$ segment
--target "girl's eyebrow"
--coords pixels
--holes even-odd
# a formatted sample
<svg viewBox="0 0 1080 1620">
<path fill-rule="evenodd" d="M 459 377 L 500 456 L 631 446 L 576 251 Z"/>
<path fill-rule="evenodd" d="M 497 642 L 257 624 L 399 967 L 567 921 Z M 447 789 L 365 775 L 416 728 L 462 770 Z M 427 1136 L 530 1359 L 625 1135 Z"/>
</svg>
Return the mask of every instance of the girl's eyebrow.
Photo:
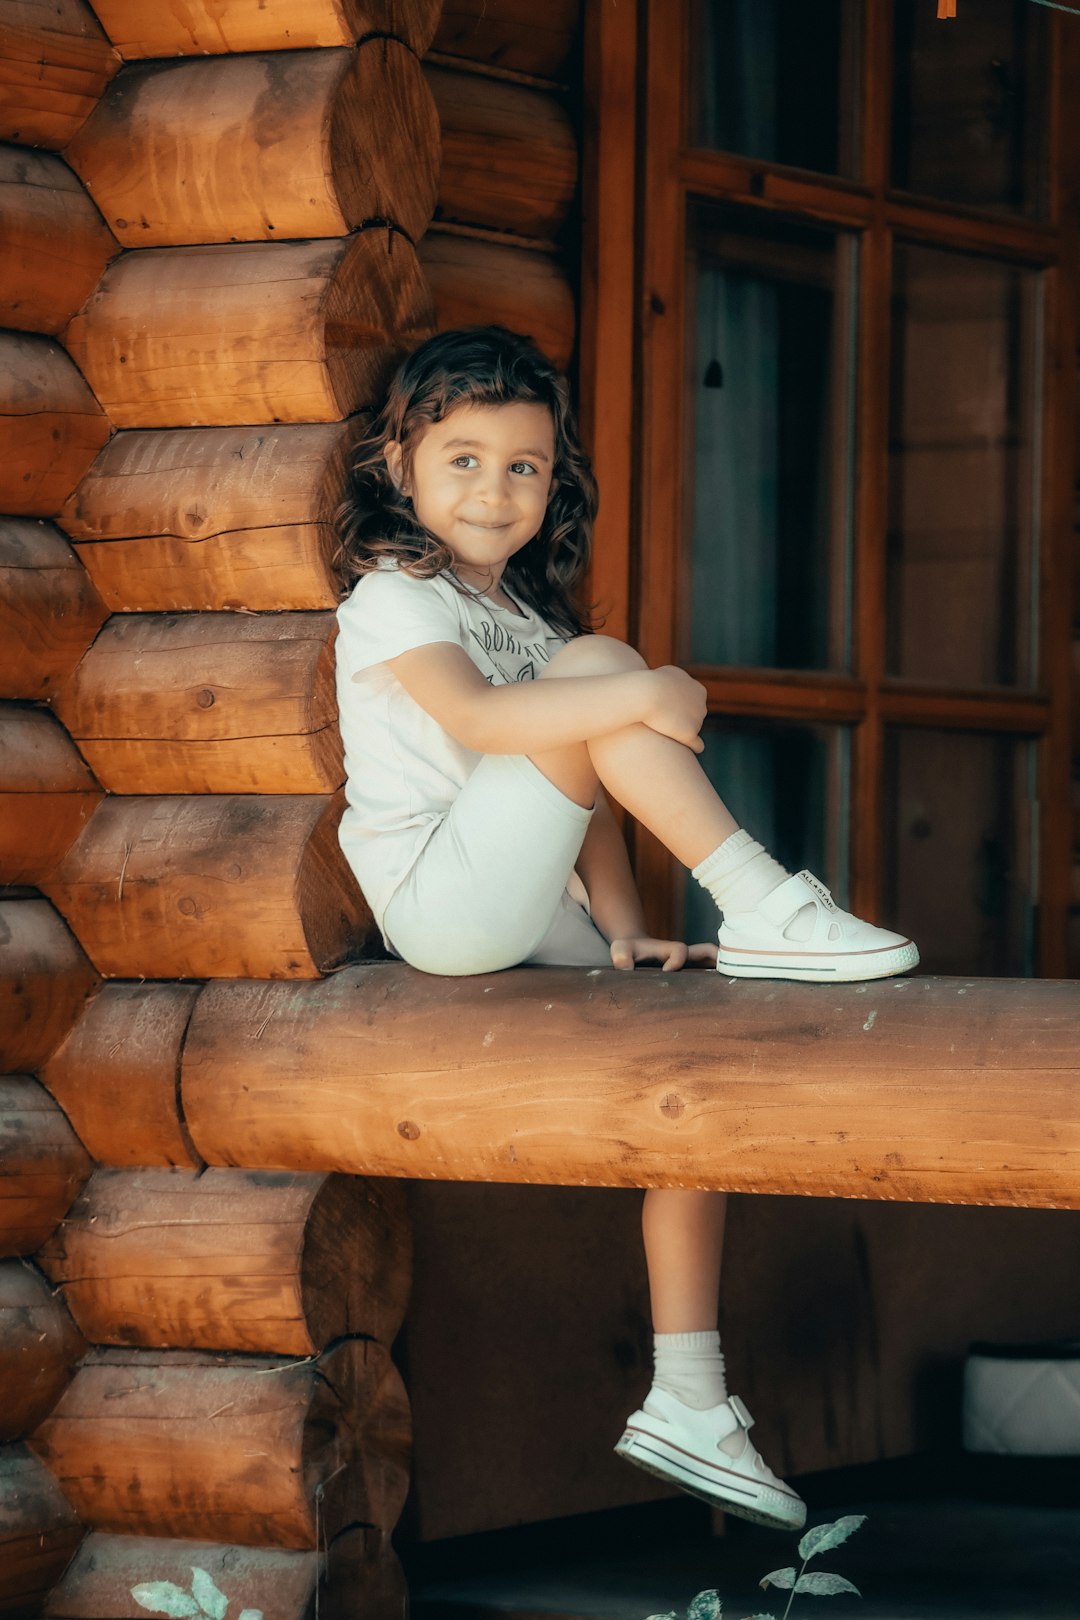
<svg viewBox="0 0 1080 1620">
<path fill-rule="evenodd" d="M 445 442 L 443 448 L 448 449 L 454 448 L 489 449 L 487 445 L 480 441 L 455 438 Z M 544 452 L 537 449 L 523 448 L 511 453 L 513 458 L 526 455 L 546 463 L 550 462 L 550 457 Z"/>
</svg>

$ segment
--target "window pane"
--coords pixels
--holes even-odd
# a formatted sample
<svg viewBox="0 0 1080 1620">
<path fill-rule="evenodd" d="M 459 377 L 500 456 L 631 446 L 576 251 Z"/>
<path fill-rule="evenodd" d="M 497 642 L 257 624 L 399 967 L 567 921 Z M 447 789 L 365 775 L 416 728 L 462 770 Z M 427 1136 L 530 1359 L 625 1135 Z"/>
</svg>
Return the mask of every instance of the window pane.
<svg viewBox="0 0 1080 1620">
<path fill-rule="evenodd" d="M 925 972 L 1015 976 L 1032 972 L 1033 930 L 1032 782 L 1034 746 L 1028 739 L 967 733 L 892 728 L 886 732 L 885 922 L 916 939 Z"/>
<path fill-rule="evenodd" d="M 847 885 L 846 853 L 849 762 L 849 732 L 844 728 L 777 722 L 752 722 L 716 715 L 708 717 L 702 734 L 706 746 L 700 762 L 733 815 L 792 872 L 807 867 L 831 887 L 838 903 L 843 904 Z M 695 942 L 712 940 L 718 928 L 714 905 L 693 879 L 686 880 L 686 938 Z"/>
<path fill-rule="evenodd" d="M 747 219 L 744 212 L 700 204 L 691 209 L 688 282 L 696 329 L 689 339 L 693 526 L 683 617 L 691 662 L 718 665 L 845 669 L 849 662 L 849 585 L 856 238 L 849 233 Z"/>
<path fill-rule="evenodd" d="M 825 173 L 854 173 L 856 88 L 855 69 L 859 13 L 858 0 L 814 0 L 812 22 L 808 27 L 807 0 L 698 0 L 691 15 L 691 144 Z"/>
<path fill-rule="evenodd" d="M 893 143 L 893 185 L 940 200 L 986 209 L 1037 215 L 1043 211 L 1048 22 L 1044 8 L 1021 0 L 981 0 L 961 6 L 956 21 L 939 21 L 934 4 L 906 0 L 895 7 L 895 85 Z"/>
<path fill-rule="evenodd" d="M 955 253 L 900 244 L 895 256 L 890 414 L 890 479 L 887 667 L 891 675 L 962 685 L 1029 685 L 1034 683 L 1033 578 L 1036 511 L 1037 368 L 1040 279 L 1036 272 Z"/>
</svg>

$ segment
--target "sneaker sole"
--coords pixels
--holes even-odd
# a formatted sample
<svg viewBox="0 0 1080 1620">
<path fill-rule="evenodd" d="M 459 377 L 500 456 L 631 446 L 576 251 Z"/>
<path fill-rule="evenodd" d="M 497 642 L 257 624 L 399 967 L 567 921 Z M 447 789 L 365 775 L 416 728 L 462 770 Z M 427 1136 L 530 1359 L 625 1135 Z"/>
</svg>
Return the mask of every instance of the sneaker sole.
<svg viewBox="0 0 1080 1620">
<path fill-rule="evenodd" d="M 893 976 L 909 971 L 918 965 L 920 959 L 917 947 L 910 941 L 901 946 L 876 952 L 857 953 L 832 957 L 814 953 L 755 953 L 739 952 L 720 946 L 717 957 L 717 971 L 731 977 L 776 979 L 781 978 L 807 982 L 858 982 Z"/>
<path fill-rule="evenodd" d="M 772 1511 L 761 1502 L 761 1489 L 733 1471 L 720 1468 L 650 1434 L 628 1429 L 614 1448 L 619 1456 L 651 1475 L 677 1485 L 688 1493 L 721 1510 L 770 1528 L 794 1531 L 802 1528 L 806 1519 L 805 1505 L 793 1498 L 789 1512 L 780 1507 Z"/>
</svg>

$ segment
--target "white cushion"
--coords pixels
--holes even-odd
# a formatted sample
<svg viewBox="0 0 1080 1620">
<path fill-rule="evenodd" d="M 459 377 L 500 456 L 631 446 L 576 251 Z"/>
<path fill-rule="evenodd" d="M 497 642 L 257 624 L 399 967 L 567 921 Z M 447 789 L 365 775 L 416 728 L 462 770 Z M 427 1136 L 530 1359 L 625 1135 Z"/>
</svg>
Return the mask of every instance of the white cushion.
<svg viewBox="0 0 1080 1620">
<path fill-rule="evenodd" d="M 1080 1456 L 1080 1340 L 1023 1347 L 975 1345 L 965 1364 L 963 1403 L 963 1443 L 967 1452 L 1035 1456 Z"/>
</svg>

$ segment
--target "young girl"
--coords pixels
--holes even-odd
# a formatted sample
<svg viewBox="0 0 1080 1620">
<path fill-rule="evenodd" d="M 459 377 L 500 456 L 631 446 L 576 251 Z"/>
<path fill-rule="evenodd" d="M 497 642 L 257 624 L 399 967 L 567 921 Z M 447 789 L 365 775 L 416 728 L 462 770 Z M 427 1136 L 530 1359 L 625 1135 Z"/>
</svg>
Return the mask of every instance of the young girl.
<svg viewBox="0 0 1080 1620">
<path fill-rule="evenodd" d="M 391 951 L 418 969 L 443 976 L 485 973 L 525 963 L 633 968 L 640 961 L 678 970 L 690 959 L 711 959 L 725 975 L 829 981 L 873 978 L 905 971 L 919 960 L 912 942 L 843 913 L 812 874 L 790 875 L 735 822 L 699 765 L 705 689 L 679 667 L 649 669 L 633 648 L 592 632 L 573 592 L 586 566 L 596 495 L 589 464 L 576 438 L 566 383 L 531 343 L 497 326 L 442 333 L 414 350 L 391 383 L 384 408 L 359 451 L 341 520 L 344 572 L 357 583 L 339 609 L 338 690 L 348 781 L 340 841 Z M 615 1448 L 626 1459 L 732 1513 L 795 1530 L 806 1518 L 801 1498 L 768 1470 L 749 1439 L 750 1413 L 726 1388 L 717 1324 L 724 1194 L 652 1189 L 645 1193 L 643 1223 L 655 1339 L 654 1385 Z M 608 793 L 662 840 L 713 898 L 720 914 L 719 948 L 650 937 Z"/>
</svg>

